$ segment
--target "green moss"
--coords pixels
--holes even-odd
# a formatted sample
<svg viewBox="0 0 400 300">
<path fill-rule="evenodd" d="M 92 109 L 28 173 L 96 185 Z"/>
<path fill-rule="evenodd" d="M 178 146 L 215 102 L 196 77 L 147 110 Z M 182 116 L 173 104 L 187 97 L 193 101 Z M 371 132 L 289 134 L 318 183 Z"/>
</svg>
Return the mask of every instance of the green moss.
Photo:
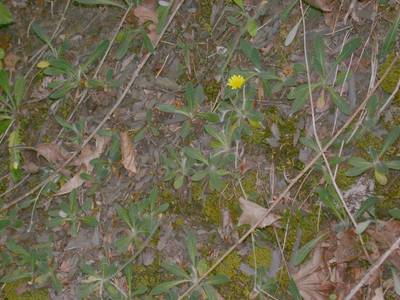
<svg viewBox="0 0 400 300">
<path fill-rule="evenodd" d="M 30 289 L 22 293 L 18 293 L 18 289 L 22 288 L 26 282 L 24 281 L 15 281 L 17 282 L 9 283 L 5 284 L 4 290 L 4 294 L 2 299 L 7 300 L 45 300 L 50 299 L 50 297 L 47 290 L 45 289 Z"/>
<path fill-rule="evenodd" d="M 400 79 L 400 60 L 398 60 L 392 68 L 388 74 L 382 82 L 381 86 L 384 91 L 389 94 L 391 94 L 394 90 L 397 84 L 397 83 Z M 380 78 L 384 74 L 396 56 L 396 55 L 393 51 L 393 53 L 389 55 L 383 65 L 380 67 L 379 74 Z M 396 104 L 400 104 L 400 92 L 397 92 L 397 93 L 394 100 Z"/>
<path fill-rule="evenodd" d="M 247 299 L 249 295 L 251 286 L 251 278 L 242 273 L 239 268 L 242 261 L 241 257 L 237 252 L 233 252 L 227 256 L 225 260 L 216 268 L 216 274 L 221 274 L 230 277 L 230 283 L 224 285 L 218 288 L 221 294 L 225 299 Z"/>
<path fill-rule="evenodd" d="M 37 141 L 38 133 L 47 120 L 48 118 L 48 108 L 45 102 L 41 102 L 37 103 L 33 103 L 29 105 L 24 107 L 27 112 L 29 112 L 29 115 L 18 119 L 20 127 L 20 131 L 21 137 L 22 142 L 28 145 L 34 145 Z"/>
<path fill-rule="evenodd" d="M 220 83 L 219 83 L 214 79 L 212 80 L 210 80 L 204 83 L 204 90 L 205 94 L 207 97 L 208 101 L 212 102 L 210 103 L 214 102 L 217 97 L 221 87 L 220 88 Z"/>
<path fill-rule="evenodd" d="M 211 25 L 210 25 L 212 9 L 212 5 L 214 1 L 204 0 L 200 0 L 199 2 L 200 8 L 198 16 L 197 14 L 197 19 L 198 23 L 202 26 L 203 30 L 207 31 L 207 32 L 211 33 L 212 29 Z"/>
<path fill-rule="evenodd" d="M 388 211 L 393 208 L 397 208 L 400 207 L 400 185 L 398 184 L 400 175 L 394 171 L 390 171 L 393 175 L 393 177 L 391 173 L 388 177 L 389 181 L 387 185 L 376 185 L 375 193 L 378 199 L 376 208 L 376 212 L 379 219 L 385 219 L 390 217 Z"/>
<path fill-rule="evenodd" d="M 341 190 L 347 190 L 352 187 L 351 186 L 355 184 L 357 180 L 357 177 L 346 176 L 345 171 L 346 173 L 346 169 L 343 168 L 339 168 L 338 171 L 336 178 L 336 182 Z"/>
<path fill-rule="evenodd" d="M 145 266 L 141 264 L 137 264 L 133 265 L 134 282 L 135 286 L 138 286 L 143 285 L 149 288 L 151 288 L 157 285 L 162 282 L 166 279 L 165 276 L 166 276 L 163 270 L 160 265 L 156 262 L 148 266 Z"/>
<path fill-rule="evenodd" d="M 305 166 L 298 158 L 299 151 L 298 147 L 293 146 L 293 140 L 296 133 L 298 120 L 297 116 L 288 117 L 282 116 L 276 108 L 272 107 L 265 112 L 266 128 L 264 129 L 254 129 L 252 136 L 246 137 L 243 139 L 250 147 L 256 148 L 253 150 L 260 151 L 256 149 L 263 149 L 264 153 L 268 156 L 269 160 L 274 160 L 277 170 L 282 171 L 288 169 L 301 169 Z M 273 124 L 276 124 L 279 130 L 280 136 L 280 146 L 275 148 L 271 147 L 268 143 L 267 139 L 273 136 L 270 129 Z"/>
<path fill-rule="evenodd" d="M 256 261 L 257 267 L 269 267 L 271 263 L 272 259 L 272 254 L 270 249 L 266 248 L 255 247 L 254 251 L 252 251 L 248 258 L 248 262 L 251 267 L 255 268 L 254 258 L 256 258 Z"/>
</svg>

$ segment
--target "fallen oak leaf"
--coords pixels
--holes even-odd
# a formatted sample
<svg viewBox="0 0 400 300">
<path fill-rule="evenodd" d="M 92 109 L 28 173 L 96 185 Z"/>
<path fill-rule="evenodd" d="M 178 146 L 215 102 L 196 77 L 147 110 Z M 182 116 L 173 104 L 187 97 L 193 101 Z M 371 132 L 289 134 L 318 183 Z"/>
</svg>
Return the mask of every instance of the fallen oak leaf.
<svg viewBox="0 0 400 300">
<path fill-rule="evenodd" d="M 78 172 L 63 185 L 62 186 L 58 192 L 54 195 L 58 196 L 70 193 L 73 190 L 78 188 L 85 182 L 81 177 L 82 170 L 81 170 Z"/>
<path fill-rule="evenodd" d="M 122 163 L 124 167 L 128 172 L 130 177 L 137 173 L 137 170 L 135 158 L 135 151 L 132 143 L 127 132 L 120 132 L 121 147 L 122 159 Z"/>
<path fill-rule="evenodd" d="M 319 244 L 314 250 L 312 254 L 312 258 L 300 266 L 297 272 L 293 273 L 292 277 L 299 291 L 301 296 L 305 299 L 310 300 L 323 300 L 328 299 L 330 294 L 334 287 L 332 283 L 329 279 L 329 271 L 326 266 L 323 259 L 323 249 Z"/>
<path fill-rule="evenodd" d="M 267 209 L 253 202 L 247 200 L 241 197 L 239 199 L 240 206 L 242 210 L 242 213 L 239 219 L 238 224 L 240 226 L 246 224 L 253 226 L 257 223 L 262 216 L 266 213 Z M 260 229 L 273 224 L 279 220 L 281 217 L 271 213 L 269 213 L 258 226 Z"/>
<path fill-rule="evenodd" d="M 158 36 L 156 30 L 158 22 L 157 13 L 156 11 L 157 7 L 157 2 L 154 0 L 146 0 L 142 2 L 142 4 L 138 6 L 133 10 L 133 14 L 138 18 L 139 22 L 140 26 L 141 25 L 149 21 L 152 23 L 147 27 L 149 31 L 148 35 L 150 39 L 153 43 L 157 40 Z"/>
<path fill-rule="evenodd" d="M 99 158 L 105 149 L 106 146 L 111 139 L 97 135 L 96 138 L 96 146 L 94 150 L 92 150 L 92 147 L 88 144 L 83 148 L 79 157 L 73 163 L 80 166 L 80 170 L 71 178 L 64 184 L 56 194 L 57 196 L 67 194 L 75 189 L 80 187 L 86 181 L 81 178 L 81 174 L 84 172 L 91 173 L 94 167 L 89 163 L 94 159 Z"/>
<path fill-rule="evenodd" d="M 331 12 L 333 8 L 333 2 L 335 1 L 327 0 L 302 0 L 305 2 L 315 8 L 319 9 L 324 12 Z"/>
<path fill-rule="evenodd" d="M 43 144 L 38 144 L 34 149 L 36 150 L 38 158 L 40 156 L 41 156 L 45 158 L 48 162 L 53 163 L 58 166 L 62 164 L 68 157 L 68 152 L 59 145 L 52 143 L 41 143 Z"/>
</svg>

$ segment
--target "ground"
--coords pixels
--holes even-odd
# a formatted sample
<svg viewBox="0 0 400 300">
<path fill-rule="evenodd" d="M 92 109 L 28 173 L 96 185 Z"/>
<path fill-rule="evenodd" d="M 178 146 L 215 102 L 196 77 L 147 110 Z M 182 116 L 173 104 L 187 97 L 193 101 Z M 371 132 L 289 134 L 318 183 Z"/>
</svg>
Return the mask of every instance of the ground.
<svg viewBox="0 0 400 300">
<path fill-rule="evenodd" d="M 398 184 L 400 165 L 400 56 L 399 40 L 400 14 L 398 0 L 360 2 L 345 21 L 350 4 L 325 1 L 206 1 L 104 0 L 46 1 L 8 0 L 0 4 L 0 298 L 7 299 L 338 299 L 354 292 L 359 299 L 393 299 L 397 297 L 400 267 L 398 252 L 388 249 L 400 241 L 400 189 Z M 393 251 L 367 284 L 355 292 L 354 287 L 386 251 Z M 236 84 L 228 84 L 231 77 L 238 79 Z M 325 161 L 320 155 L 320 145 L 324 150 Z"/>
</svg>

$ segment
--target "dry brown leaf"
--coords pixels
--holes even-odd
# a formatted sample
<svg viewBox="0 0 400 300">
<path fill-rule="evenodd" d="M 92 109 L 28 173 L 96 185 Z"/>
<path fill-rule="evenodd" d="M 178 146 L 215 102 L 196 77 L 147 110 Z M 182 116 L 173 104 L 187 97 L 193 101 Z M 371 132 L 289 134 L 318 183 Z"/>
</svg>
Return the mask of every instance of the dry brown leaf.
<svg viewBox="0 0 400 300">
<path fill-rule="evenodd" d="M 153 43 L 157 40 L 158 36 L 156 32 L 156 28 L 158 23 L 157 12 L 156 13 L 157 6 L 157 2 L 154 0 L 146 0 L 142 2 L 142 4 L 138 6 L 133 10 L 133 14 L 138 18 L 139 22 L 139 24 L 143 24 L 146 22 L 150 21 L 152 22 L 148 27 L 149 32 L 148 33 L 149 37 Z"/>
<path fill-rule="evenodd" d="M 229 243 L 233 243 L 237 241 L 239 238 L 238 232 L 233 224 L 231 216 L 229 210 L 225 208 L 224 207 L 221 211 L 221 218 L 222 220 L 221 225 L 218 229 L 218 232 L 222 240 L 223 240 Z"/>
<path fill-rule="evenodd" d="M 377 224 L 374 228 L 368 229 L 367 230 L 368 235 L 372 237 L 375 241 L 382 253 L 386 251 L 398 238 L 400 235 L 400 221 L 394 220 L 390 220 L 390 221 L 382 223 Z M 400 251 L 398 248 L 389 258 L 390 262 L 397 268 L 400 269 Z"/>
<path fill-rule="evenodd" d="M 4 63 L 5 69 L 12 72 L 16 70 L 16 65 L 20 59 L 18 56 L 12 53 L 8 53 L 5 57 L 4 59 Z"/>
<path fill-rule="evenodd" d="M 328 12 L 332 11 L 333 7 L 334 1 L 330 0 L 303 0 L 303 1 L 316 8 L 319 9 L 324 12 Z"/>
<path fill-rule="evenodd" d="M 242 225 L 247 224 L 251 226 L 255 225 L 264 214 L 266 213 L 267 209 L 253 202 L 247 200 L 241 197 L 239 199 L 241 210 L 242 208 L 242 213 L 239 219 L 238 226 Z M 281 218 L 275 214 L 269 213 L 258 226 L 259 228 L 263 228 L 267 226 L 271 225 L 278 221 Z"/>
<path fill-rule="evenodd" d="M 311 300 L 323 300 L 328 299 L 333 287 L 332 283 L 329 280 L 329 272 L 324 262 L 323 257 L 323 249 L 319 244 L 314 250 L 312 254 L 312 258 L 308 261 L 300 266 L 297 272 L 292 275 L 298 289 L 301 295 L 304 299 Z"/>
<path fill-rule="evenodd" d="M 56 144 L 50 143 L 42 143 L 44 144 L 39 144 L 35 147 L 38 156 L 43 156 L 48 162 L 53 163 L 57 165 L 61 165 L 67 158 L 67 151 L 60 146 Z"/>
<path fill-rule="evenodd" d="M 97 135 L 96 138 L 96 145 L 94 151 L 92 148 L 89 144 L 85 145 L 85 146 L 82 150 L 79 157 L 74 161 L 74 164 L 78 166 L 82 166 L 83 165 L 89 173 L 91 172 L 93 168 L 91 164 L 89 163 L 94 159 L 95 159 L 99 158 L 104 151 L 106 147 L 110 140 L 110 138 Z"/>
<path fill-rule="evenodd" d="M 128 172 L 130 177 L 137 173 L 137 170 L 135 158 L 135 151 L 133 147 L 133 145 L 127 132 L 120 132 L 121 146 L 122 159 L 122 163 L 125 168 Z"/>
<path fill-rule="evenodd" d="M 375 289 L 375 295 L 370 299 L 373 300 L 385 300 L 383 291 L 382 287 L 378 287 L 380 288 Z"/>
<path fill-rule="evenodd" d="M 82 172 L 83 171 L 79 171 L 63 185 L 60 189 L 56 194 L 56 196 L 58 196 L 70 193 L 70 192 L 79 187 L 85 182 L 80 176 Z"/>
</svg>

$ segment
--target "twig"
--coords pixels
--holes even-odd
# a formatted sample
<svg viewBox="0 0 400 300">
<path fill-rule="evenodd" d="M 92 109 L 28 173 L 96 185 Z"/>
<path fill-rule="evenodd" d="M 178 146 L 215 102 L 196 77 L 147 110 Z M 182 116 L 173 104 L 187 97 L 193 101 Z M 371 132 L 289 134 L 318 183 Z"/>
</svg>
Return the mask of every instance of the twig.
<svg viewBox="0 0 400 300">
<path fill-rule="evenodd" d="M 390 255 L 399 247 L 400 243 L 400 236 L 392 245 L 380 258 L 376 264 L 370 268 L 357 285 L 353 287 L 349 293 L 344 299 L 345 300 L 351 300 L 362 286 L 368 281 L 371 275 L 375 273 Z"/>
<path fill-rule="evenodd" d="M 320 153 L 327 151 L 329 148 L 336 140 L 354 120 L 360 112 L 364 110 L 365 106 L 370 98 L 372 94 L 380 85 L 392 68 L 397 61 L 397 57 L 396 57 L 385 72 L 382 77 L 374 87 L 371 93 L 368 94 L 363 101 L 359 106 L 343 125 L 322 149 L 322 152 L 317 153 L 316 155 L 304 168 L 288 185 L 285 189 L 278 197 L 268 210 L 259 218 L 255 224 L 243 234 L 241 238 L 224 253 L 203 275 L 199 278 L 197 282 L 188 288 L 177 300 L 181 300 L 185 297 L 189 295 L 210 273 L 214 271 L 217 266 L 231 253 L 235 250 L 237 246 L 241 244 L 252 232 L 254 232 L 261 223 L 271 212 L 284 198 L 288 194 L 291 189 L 302 176 L 319 160 L 322 154 Z"/>
<path fill-rule="evenodd" d="M 122 102 L 125 98 L 128 93 L 134 82 L 149 59 L 153 53 L 148 52 L 142 59 L 138 66 L 132 75 L 131 78 L 123 92 L 114 105 L 107 113 L 99 124 L 94 130 L 82 144 L 79 150 L 73 153 L 54 173 L 37 185 L 23 195 L 17 198 L 1 207 L 0 211 L 5 211 L 20 202 L 27 197 L 33 194 L 43 186 L 55 179 L 58 175 L 58 173 L 76 157 L 77 157 L 80 152 L 91 140 L 97 133 L 105 124 Z M 160 41 L 179 9 L 182 5 L 185 0 L 179 0 L 179 1 L 166 24 L 155 43 L 156 48 Z"/>
</svg>

